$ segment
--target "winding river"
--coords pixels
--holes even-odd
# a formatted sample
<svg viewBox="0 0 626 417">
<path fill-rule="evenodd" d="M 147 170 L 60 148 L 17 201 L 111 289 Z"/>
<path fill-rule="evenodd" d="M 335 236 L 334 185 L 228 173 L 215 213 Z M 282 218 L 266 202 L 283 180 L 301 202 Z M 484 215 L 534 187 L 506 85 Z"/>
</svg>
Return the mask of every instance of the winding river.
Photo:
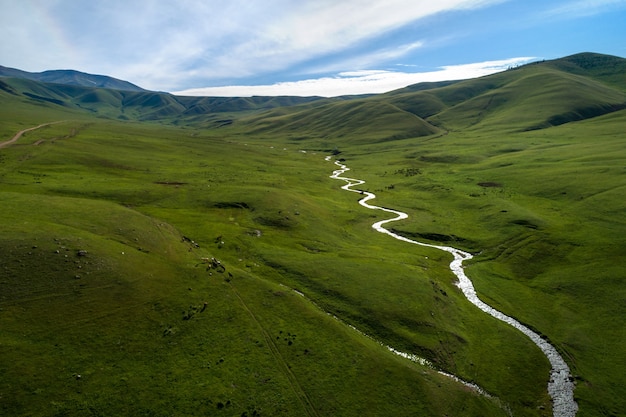
<svg viewBox="0 0 626 417">
<path fill-rule="evenodd" d="M 369 204 L 368 201 L 375 199 L 376 195 L 370 192 L 351 188 L 362 184 L 366 181 L 341 176 L 350 169 L 339 161 L 334 162 L 339 168 L 332 173 L 331 178 L 347 182 L 341 188 L 347 191 L 358 193 L 365 196 L 359 200 L 359 204 L 369 209 L 384 211 L 395 215 L 396 217 L 376 222 L 371 226 L 377 231 L 388 235 L 394 238 L 409 243 L 434 248 L 448 252 L 454 257 L 449 267 L 458 279 L 457 285 L 469 301 L 484 312 L 512 326 L 530 338 L 541 350 L 547 358 L 551 365 L 550 378 L 547 389 L 552 401 L 554 417 L 574 417 L 579 409 L 573 394 L 575 385 L 568 366 L 556 349 L 536 333 L 515 319 L 504 314 L 480 300 L 476 293 L 472 282 L 465 274 L 462 263 L 472 258 L 471 254 L 452 247 L 435 245 L 415 241 L 391 232 L 383 227 L 384 224 L 409 218 L 406 213 Z M 328 156 L 325 160 L 329 161 L 333 158 Z"/>
</svg>

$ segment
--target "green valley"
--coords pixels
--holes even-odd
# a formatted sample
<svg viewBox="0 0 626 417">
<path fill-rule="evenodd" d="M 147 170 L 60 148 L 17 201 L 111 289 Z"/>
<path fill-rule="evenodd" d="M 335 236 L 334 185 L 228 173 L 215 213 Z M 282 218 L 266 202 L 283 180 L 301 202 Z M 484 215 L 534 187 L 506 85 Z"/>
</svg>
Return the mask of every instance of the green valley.
<svg viewBox="0 0 626 417">
<path fill-rule="evenodd" d="M 351 177 L 366 180 L 363 189 L 377 194 L 374 204 L 407 212 L 409 219 L 388 226 L 397 234 L 429 243 L 452 246 L 475 255 L 464 268 L 482 300 L 537 332 L 557 349 L 571 369 L 580 416 L 618 416 L 626 409 L 626 331 L 621 320 L 626 313 L 626 164 L 624 128 L 626 121 L 626 58 L 587 53 L 528 65 L 478 79 L 414 85 L 382 95 L 337 97 L 182 97 L 164 93 L 97 88 L 10 77 L 0 77 L 0 142 L 8 141 L 19 131 L 48 123 L 0 149 L 0 409 L 3 415 L 403 416 L 552 416 L 552 404 L 546 390 L 551 365 L 529 338 L 471 305 L 456 285 L 448 253 L 395 240 L 374 231 L 370 226 L 387 215 L 358 206 L 358 195 L 340 190 L 341 183 L 329 177 L 336 168 L 325 156 L 346 162 Z M 427 359 L 431 367 L 394 354 L 386 346 Z M 437 371 L 443 371 L 481 387 L 483 394 Z"/>
</svg>

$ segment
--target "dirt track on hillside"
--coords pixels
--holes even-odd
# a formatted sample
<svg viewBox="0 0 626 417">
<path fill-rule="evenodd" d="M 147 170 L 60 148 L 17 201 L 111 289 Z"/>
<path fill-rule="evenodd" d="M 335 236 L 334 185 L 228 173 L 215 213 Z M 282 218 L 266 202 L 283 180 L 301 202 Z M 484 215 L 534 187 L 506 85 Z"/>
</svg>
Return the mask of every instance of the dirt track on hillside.
<svg viewBox="0 0 626 417">
<path fill-rule="evenodd" d="M 4 142 L 0 142 L 0 149 L 8 146 L 14 143 L 25 133 L 34 130 L 60 122 L 59 121 L 57 122 L 52 122 L 46 123 L 33 127 L 22 130 L 18 132 L 9 140 Z"/>
</svg>

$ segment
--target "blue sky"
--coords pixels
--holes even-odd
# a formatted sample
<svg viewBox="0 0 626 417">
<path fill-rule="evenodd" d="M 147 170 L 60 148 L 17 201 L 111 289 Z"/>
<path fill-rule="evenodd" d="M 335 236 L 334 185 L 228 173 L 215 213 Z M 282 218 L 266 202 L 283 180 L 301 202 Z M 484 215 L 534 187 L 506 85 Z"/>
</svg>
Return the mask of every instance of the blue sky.
<svg viewBox="0 0 626 417">
<path fill-rule="evenodd" d="M 580 52 L 596 52 L 626 57 L 626 0 L 243 0 L 0 0 L 0 65 L 36 72 L 51 69 L 72 69 L 124 79 L 148 89 L 191 95 L 230 96 L 268 95 L 318 95 L 327 96 L 384 92 L 419 82 L 471 78 L 492 73 L 533 60 L 557 58 Z"/>
</svg>

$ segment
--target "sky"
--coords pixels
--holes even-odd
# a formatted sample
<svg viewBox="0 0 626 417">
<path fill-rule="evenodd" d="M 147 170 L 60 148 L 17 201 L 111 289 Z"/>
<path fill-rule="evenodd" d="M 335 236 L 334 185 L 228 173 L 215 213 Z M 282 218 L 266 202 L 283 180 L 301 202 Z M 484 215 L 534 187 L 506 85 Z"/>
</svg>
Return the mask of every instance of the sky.
<svg viewBox="0 0 626 417">
<path fill-rule="evenodd" d="M 55 69 L 71 69 L 123 79 L 147 89 L 185 95 L 217 96 L 288 95 L 333 97 L 338 95 L 381 93 L 421 82 L 474 78 L 533 61 L 558 58 L 581 52 L 594 52 L 626 57 L 626 0 L 28 0 L 0 0 L 0 65 L 33 72 Z"/>
</svg>

